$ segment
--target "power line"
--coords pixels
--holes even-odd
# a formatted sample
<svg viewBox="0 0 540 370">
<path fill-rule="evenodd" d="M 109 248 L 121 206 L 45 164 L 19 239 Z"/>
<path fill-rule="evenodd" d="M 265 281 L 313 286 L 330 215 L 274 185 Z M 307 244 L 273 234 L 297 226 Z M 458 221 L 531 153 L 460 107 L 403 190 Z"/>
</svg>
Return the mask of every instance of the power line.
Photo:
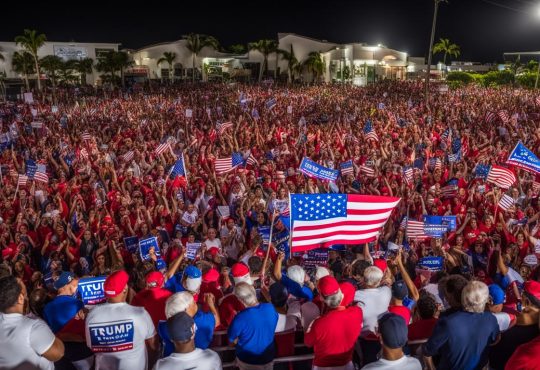
<svg viewBox="0 0 540 370">
<path fill-rule="evenodd" d="M 489 0 L 480 0 L 484 2 L 492 5 L 495 6 L 509 10 L 519 13 L 525 14 L 529 14 L 529 13 L 521 9 L 516 8 L 506 5 L 502 4 Z"/>
</svg>

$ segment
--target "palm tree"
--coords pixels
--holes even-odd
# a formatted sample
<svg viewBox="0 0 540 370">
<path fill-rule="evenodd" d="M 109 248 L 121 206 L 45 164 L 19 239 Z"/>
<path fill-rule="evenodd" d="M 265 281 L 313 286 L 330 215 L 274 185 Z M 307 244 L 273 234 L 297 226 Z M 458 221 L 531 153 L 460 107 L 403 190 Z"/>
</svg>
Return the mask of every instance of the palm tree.
<svg viewBox="0 0 540 370">
<path fill-rule="evenodd" d="M 92 73 L 93 71 L 93 67 L 94 63 L 93 59 L 89 58 L 85 58 L 75 62 L 74 68 L 80 75 L 81 83 L 82 85 L 86 85 L 86 75 Z"/>
<path fill-rule="evenodd" d="M 460 54 L 460 47 L 456 44 L 451 43 L 449 39 L 445 39 L 441 38 L 438 43 L 435 44 L 433 48 L 433 54 L 442 53 L 443 53 L 443 64 L 446 65 L 446 59 L 448 55 L 457 58 Z"/>
<path fill-rule="evenodd" d="M 43 57 L 40 62 L 43 69 L 47 74 L 47 76 L 50 80 L 52 84 L 53 99 L 56 103 L 56 88 L 58 76 L 58 72 L 62 69 L 64 62 L 60 57 L 53 55 L 48 55 Z"/>
<path fill-rule="evenodd" d="M 278 49 L 278 43 L 274 40 L 264 39 L 254 42 L 248 43 L 248 50 L 256 50 L 263 54 L 263 63 L 261 66 L 259 73 L 259 83 L 262 79 L 262 75 L 267 73 L 268 65 L 268 56 L 273 53 L 276 53 Z"/>
<path fill-rule="evenodd" d="M 299 64 L 299 63 L 294 53 L 292 43 L 290 46 L 290 51 L 285 50 L 281 49 L 278 49 L 277 53 L 280 55 L 283 60 L 287 61 L 288 83 L 291 83 L 294 79 L 294 75 L 296 71 Z"/>
<path fill-rule="evenodd" d="M 61 64 L 59 69 L 58 70 L 58 78 L 59 82 L 65 83 L 68 84 L 75 82 L 80 79 L 78 77 L 74 75 L 74 72 L 77 71 L 78 60 L 69 60 Z"/>
<path fill-rule="evenodd" d="M 104 78 L 107 77 L 110 79 L 111 86 L 113 86 L 115 82 L 116 74 L 116 69 L 117 71 L 115 60 L 115 51 L 109 51 L 102 54 L 98 59 L 96 66 L 97 71 L 106 73 L 100 77 Z M 105 75 L 109 72 L 110 76 Z"/>
<path fill-rule="evenodd" d="M 317 82 L 320 77 L 324 74 L 325 65 L 320 52 L 310 52 L 307 59 L 303 63 L 304 68 L 309 72 L 311 72 L 314 81 Z"/>
<path fill-rule="evenodd" d="M 40 73 L 39 63 L 38 58 L 38 51 L 42 45 L 46 42 L 46 36 L 43 34 L 38 34 L 36 30 L 24 29 L 23 34 L 15 37 L 15 41 L 17 45 L 21 46 L 32 55 L 35 65 L 35 70 L 37 74 L 37 81 L 38 89 L 41 90 Z"/>
<path fill-rule="evenodd" d="M 24 76 L 25 83 L 26 87 L 26 91 L 30 90 L 28 75 L 35 73 L 35 66 L 34 62 L 33 57 L 29 52 L 25 51 L 21 52 L 17 51 L 13 53 L 12 62 L 12 67 L 13 71 Z"/>
<path fill-rule="evenodd" d="M 117 51 L 119 52 L 114 52 L 113 57 L 114 62 L 116 69 L 120 71 L 120 75 L 121 79 L 122 87 L 125 87 L 124 70 L 124 69 L 129 67 L 134 64 L 133 63 L 133 62 L 130 58 L 127 52 L 121 51 Z"/>
<path fill-rule="evenodd" d="M 186 46 L 187 49 L 192 52 L 192 67 L 193 69 L 192 80 L 194 83 L 195 79 L 196 59 L 198 55 L 204 47 L 209 47 L 217 50 L 219 47 L 219 42 L 215 37 L 201 34 L 191 33 L 183 37 L 187 41 Z"/>
<path fill-rule="evenodd" d="M 172 52 L 164 52 L 162 58 L 158 59 L 157 64 L 159 65 L 162 63 L 167 62 L 169 66 L 169 78 L 171 82 L 172 82 L 174 78 L 173 73 L 173 63 L 176 58 L 176 53 Z"/>
<path fill-rule="evenodd" d="M 245 45 L 243 44 L 233 44 L 235 45 L 230 45 L 228 48 L 229 51 L 234 54 L 244 54 L 246 51 L 247 50 Z"/>
</svg>

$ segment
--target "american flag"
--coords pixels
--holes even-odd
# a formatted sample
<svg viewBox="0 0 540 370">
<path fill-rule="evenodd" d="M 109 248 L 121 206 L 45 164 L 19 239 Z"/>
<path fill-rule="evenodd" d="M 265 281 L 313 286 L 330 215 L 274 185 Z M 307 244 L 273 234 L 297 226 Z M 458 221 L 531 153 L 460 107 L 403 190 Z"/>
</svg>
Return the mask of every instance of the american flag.
<svg viewBox="0 0 540 370">
<path fill-rule="evenodd" d="M 233 127 L 233 126 L 232 122 L 228 121 L 223 123 L 218 122 L 216 126 L 217 131 L 220 136 L 228 129 Z"/>
<path fill-rule="evenodd" d="M 403 169 L 403 178 L 406 184 L 410 186 L 411 185 L 413 184 L 414 180 L 414 172 L 412 167 L 408 166 Z"/>
<path fill-rule="evenodd" d="M 352 160 L 349 160 L 340 164 L 340 168 L 342 176 L 343 176 L 350 175 L 348 174 L 354 175 L 354 169 L 353 165 Z"/>
<path fill-rule="evenodd" d="M 364 136 L 366 140 L 370 140 L 379 141 L 379 139 L 377 135 L 372 126 L 372 124 L 371 120 L 367 120 L 364 126 L 363 133 L 364 131 Z"/>
<path fill-rule="evenodd" d="M 86 132 L 84 132 L 81 136 L 82 139 L 86 141 L 86 140 L 90 140 L 92 139 L 92 135 L 90 133 Z"/>
<path fill-rule="evenodd" d="M 510 117 L 509 116 L 508 111 L 504 110 L 500 110 L 498 113 L 498 116 L 503 123 L 507 123 L 508 122 Z"/>
<path fill-rule="evenodd" d="M 88 151 L 87 152 L 86 148 L 82 148 L 79 152 L 79 155 L 80 159 L 84 160 L 88 160 L 89 156 Z"/>
<path fill-rule="evenodd" d="M 131 150 L 127 152 L 122 156 L 122 159 L 126 162 L 130 162 L 134 157 L 134 152 Z"/>
<path fill-rule="evenodd" d="M 367 176 L 366 177 L 370 178 L 374 178 L 375 176 L 375 170 L 372 168 L 367 166 L 361 165 L 359 168 L 361 173 L 362 173 Z"/>
<path fill-rule="evenodd" d="M 484 164 L 477 164 L 473 172 L 474 172 L 476 178 L 486 179 L 490 170 L 490 165 Z"/>
<path fill-rule="evenodd" d="M 239 166 L 244 163 L 242 153 L 237 152 L 232 154 L 232 156 L 227 158 L 216 159 L 215 164 L 215 168 L 216 174 L 221 174 L 229 172 L 235 169 Z"/>
<path fill-rule="evenodd" d="M 493 183 L 501 188 L 506 189 L 512 186 L 516 182 L 516 178 L 514 173 L 510 169 L 500 166 L 492 165 L 490 170 L 487 176 L 486 180 Z"/>
<path fill-rule="evenodd" d="M 508 195 L 506 194 L 504 194 L 501 198 L 498 204 L 498 207 L 505 211 L 507 211 L 510 207 L 514 205 L 514 199 Z"/>
<path fill-rule="evenodd" d="M 252 117 L 252 118 L 256 120 L 260 118 L 260 116 L 258 110 L 255 108 L 253 108 L 251 113 Z"/>
<path fill-rule="evenodd" d="M 211 129 L 208 134 L 209 138 L 210 141 L 213 142 L 216 140 L 217 136 L 217 131 L 215 129 Z"/>
<path fill-rule="evenodd" d="M 441 196 L 444 198 L 452 198 L 456 196 L 458 191 L 458 186 L 454 185 L 447 185 L 441 188 Z"/>
<path fill-rule="evenodd" d="M 536 105 L 540 105 L 540 96 L 539 96 L 535 98 L 535 101 Z"/>
<path fill-rule="evenodd" d="M 291 194 L 292 251 L 297 252 L 309 250 L 323 246 L 327 247 L 336 244 L 358 244 L 370 242 L 375 240 L 391 214 L 392 210 L 396 207 L 400 200 L 399 198 L 346 194 Z"/>
<path fill-rule="evenodd" d="M 185 176 L 186 174 L 184 160 L 183 153 L 181 156 L 175 163 L 171 168 L 170 172 L 170 176 L 174 179 L 178 176 Z"/>
<path fill-rule="evenodd" d="M 432 158 L 430 159 L 429 160 L 429 167 L 433 169 L 434 170 L 438 170 L 436 169 L 442 170 L 442 160 L 441 162 L 440 158 Z"/>
<path fill-rule="evenodd" d="M 258 166 L 258 162 L 251 152 L 246 160 L 246 164 L 250 165 L 254 167 Z"/>
<path fill-rule="evenodd" d="M 273 109 L 277 104 L 277 102 L 275 98 L 270 98 L 266 103 L 266 108 L 269 110 Z"/>
<path fill-rule="evenodd" d="M 33 179 L 37 170 L 37 165 L 34 160 L 30 159 L 26 160 L 26 175 L 27 175 L 29 179 Z"/>
<path fill-rule="evenodd" d="M 37 171 L 36 171 L 34 176 L 34 180 L 39 182 L 48 183 L 49 181 L 48 174 L 47 176 L 46 170 L 46 166 L 43 164 L 37 164 Z"/>
<path fill-rule="evenodd" d="M 155 150 L 156 155 L 160 155 L 168 149 L 170 148 L 170 146 L 169 142 L 165 142 L 165 143 L 160 144 Z"/>
<path fill-rule="evenodd" d="M 456 152 L 458 153 L 453 153 L 448 155 L 448 160 L 450 163 L 454 163 L 460 160 L 461 160 L 461 151 Z"/>
<path fill-rule="evenodd" d="M 493 112 L 487 112 L 485 116 L 485 122 L 488 123 L 493 123 L 497 118 L 497 114 L 496 114 Z"/>
<path fill-rule="evenodd" d="M 18 176 L 18 180 L 17 185 L 18 187 L 22 187 L 26 186 L 27 183 L 29 179 L 28 176 L 19 174 Z"/>
<path fill-rule="evenodd" d="M 413 239 L 424 239 L 428 238 L 428 237 L 425 232 L 424 227 L 424 222 L 420 221 L 413 220 L 407 219 L 407 223 L 406 234 L 407 237 Z"/>
</svg>

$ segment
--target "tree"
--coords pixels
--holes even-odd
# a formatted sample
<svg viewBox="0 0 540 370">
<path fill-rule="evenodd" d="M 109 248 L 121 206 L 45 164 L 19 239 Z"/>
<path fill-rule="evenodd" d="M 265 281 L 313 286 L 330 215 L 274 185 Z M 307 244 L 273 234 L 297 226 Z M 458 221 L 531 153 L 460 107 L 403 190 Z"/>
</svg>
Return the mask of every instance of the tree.
<svg viewBox="0 0 540 370">
<path fill-rule="evenodd" d="M 277 51 L 283 60 L 287 61 L 287 65 L 288 83 L 291 83 L 294 79 L 294 75 L 299 65 L 299 63 L 294 53 L 292 43 L 290 46 L 290 51 L 279 49 Z"/>
<path fill-rule="evenodd" d="M 186 41 L 186 47 L 192 54 L 192 66 L 193 70 L 192 79 L 193 83 L 195 81 L 196 59 L 198 55 L 204 47 L 208 47 L 212 48 L 216 50 L 219 48 L 219 42 L 215 37 L 202 34 L 197 34 L 191 33 L 183 37 Z"/>
<path fill-rule="evenodd" d="M 93 59 L 89 58 L 83 58 L 85 59 L 78 60 L 75 62 L 74 67 L 77 72 L 80 73 L 81 79 L 80 77 L 81 83 L 82 85 L 86 85 L 86 75 L 92 73 L 93 71 L 93 67 L 94 63 Z"/>
<path fill-rule="evenodd" d="M 133 61 L 131 61 L 129 56 L 127 52 L 121 51 L 117 51 L 119 52 L 113 52 L 113 60 L 116 70 L 120 70 L 120 75 L 122 86 L 123 87 L 125 87 L 124 70 L 132 65 L 133 65 Z"/>
<path fill-rule="evenodd" d="M 173 72 L 173 63 L 176 58 L 176 53 L 172 52 L 164 52 L 163 56 L 159 59 L 158 58 L 157 64 L 159 65 L 162 63 L 167 62 L 169 66 L 169 77 L 170 81 L 173 81 L 174 77 Z"/>
<path fill-rule="evenodd" d="M 101 76 L 103 80 L 108 79 L 112 86 L 114 85 L 116 78 L 116 69 L 117 71 L 115 60 L 115 56 L 113 55 L 117 52 L 111 50 L 105 53 L 101 54 L 97 61 L 96 68 L 98 72 L 103 72 L 106 74 Z M 107 73 L 111 75 L 107 77 Z"/>
<path fill-rule="evenodd" d="M 76 82 L 79 78 L 73 74 L 75 73 L 73 72 L 77 71 L 77 67 L 78 61 L 76 60 L 69 60 L 65 62 L 64 62 L 59 66 L 58 73 L 58 81 L 62 83 L 68 84 Z"/>
<path fill-rule="evenodd" d="M 273 53 L 276 53 L 278 49 L 278 43 L 274 40 L 262 39 L 255 42 L 248 43 L 248 50 L 256 50 L 260 52 L 263 56 L 263 63 L 261 66 L 259 73 L 259 82 L 262 80 L 263 70 L 265 75 L 267 74 L 268 66 L 268 56 Z"/>
<path fill-rule="evenodd" d="M 25 51 L 21 52 L 17 51 L 13 53 L 12 62 L 12 67 L 13 71 L 24 76 L 25 83 L 26 87 L 26 91 L 30 90 L 28 75 L 35 73 L 35 66 L 33 56 L 29 52 Z"/>
<path fill-rule="evenodd" d="M 433 48 L 433 54 L 443 53 L 443 64 L 446 65 L 446 62 L 447 56 L 452 56 L 456 58 L 460 55 L 460 47 L 456 44 L 451 43 L 449 39 L 445 39 L 441 38 L 438 43 L 435 44 Z"/>
<path fill-rule="evenodd" d="M 245 53 L 247 50 L 245 45 L 243 44 L 233 44 L 235 45 L 230 45 L 228 48 L 229 51 L 234 54 L 245 54 Z"/>
<path fill-rule="evenodd" d="M 3 50 L 0 46 L 0 61 L 4 61 L 5 59 L 4 55 L 3 54 Z"/>
<path fill-rule="evenodd" d="M 22 47 L 32 55 L 35 65 L 35 70 L 37 74 L 37 81 L 38 89 L 41 90 L 40 73 L 38 54 L 37 54 L 40 47 L 44 44 L 46 40 L 46 36 L 43 34 L 38 34 L 36 30 L 24 29 L 23 34 L 15 37 L 15 41 L 17 45 Z"/>
<path fill-rule="evenodd" d="M 47 74 L 48 80 L 49 78 L 52 84 L 53 98 L 56 103 L 56 89 L 58 77 L 58 73 L 62 68 L 64 62 L 60 57 L 53 55 L 49 55 L 44 57 L 40 61 L 41 65 L 43 69 Z"/>
<path fill-rule="evenodd" d="M 317 82 L 324 72 L 325 65 L 320 52 L 310 52 L 307 59 L 303 63 L 304 68 L 309 72 L 311 72 L 314 81 Z"/>
</svg>

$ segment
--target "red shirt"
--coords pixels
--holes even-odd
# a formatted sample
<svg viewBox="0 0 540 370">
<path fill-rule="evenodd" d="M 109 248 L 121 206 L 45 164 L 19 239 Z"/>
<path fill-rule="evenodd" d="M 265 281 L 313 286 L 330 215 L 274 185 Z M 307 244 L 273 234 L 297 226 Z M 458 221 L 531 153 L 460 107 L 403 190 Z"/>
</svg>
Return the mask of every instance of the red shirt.
<svg viewBox="0 0 540 370">
<path fill-rule="evenodd" d="M 363 314 L 361 308 L 357 306 L 353 306 L 348 308 L 339 307 L 314 320 L 310 327 L 305 334 L 304 340 L 307 347 L 314 347 L 314 358 L 313 365 L 323 367 L 343 366 L 351 361 L 355 343 L 359 336 L 361 331 L 363 319 Z"/>
<path fill-rule="evenodd" d="M 540 370 L 540 336 L 527 343 L 520 345 L 515 351 L 506 364 L 505 370 Z"/>
<path fill-rule="evenodd" d="M 149 289 L 145 289 L 137 293 L 133 299 L 131 303 L 134 306 L 144 307 L 148 312 L 156 328 L 159 320 L 166 320 L 165 309 L 166 301 L 172 294 L 172 292 L 166 289 L 162 288 L 151 288 Z"/>
<path fill-rule="evenodd" d="M 406 324 L 409 325 L 411 317 L 411 313 L 409 309 L 408 308 L 404 306 L 390 305 L 388 309 L 389 312 L 396 314 L 404 318 Z"/>
<path fill-rule="evenodd" d="M 410 324 L 408 328 L 408 339 L 412 341 L 413 340 L 420 340 L 430 338 L 432 334 L 434 328 L 438 320 L 437 318 L 431 318 L 429 319 L 421 319 Z"/>
<path fill-rule="evenodd" d="M 234 294 L 229 294 L 223 298 L 219 304 L 219 313 L 222 325 L 226 327 L 230 325 L 237 313 L 245 308 L 245 307 L 238 299 Z"/>
</svg>

